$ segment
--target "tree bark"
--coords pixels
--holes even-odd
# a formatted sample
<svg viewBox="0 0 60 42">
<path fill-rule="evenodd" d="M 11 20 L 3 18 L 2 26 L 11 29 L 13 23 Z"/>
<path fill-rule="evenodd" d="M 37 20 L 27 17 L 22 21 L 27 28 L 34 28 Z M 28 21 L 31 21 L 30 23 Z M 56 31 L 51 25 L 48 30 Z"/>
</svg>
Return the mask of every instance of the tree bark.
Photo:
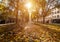
<svg viewBox="0 0 60 42">
<path fill-rule="evenodd" d="M 43 25 L 45 22 L 45 16 L 43 16 Z"/>
</svg>

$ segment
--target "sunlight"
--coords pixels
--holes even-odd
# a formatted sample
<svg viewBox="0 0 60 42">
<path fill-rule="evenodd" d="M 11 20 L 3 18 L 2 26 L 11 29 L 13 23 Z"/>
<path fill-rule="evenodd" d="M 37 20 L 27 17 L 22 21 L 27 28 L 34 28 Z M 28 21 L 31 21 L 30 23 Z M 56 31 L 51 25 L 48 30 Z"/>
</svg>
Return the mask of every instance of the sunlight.
<svg viewBox="0 0 60 42">
<path fill-rule="evenodd" d="M 32 4 L 29 2 L 25 4 L 25 7 L 29 9 L 32 7 Z"/>
<path fill-rule="evenodd" d="M 0 0 L 1 3 L 2 0 Z"/>
</svg>

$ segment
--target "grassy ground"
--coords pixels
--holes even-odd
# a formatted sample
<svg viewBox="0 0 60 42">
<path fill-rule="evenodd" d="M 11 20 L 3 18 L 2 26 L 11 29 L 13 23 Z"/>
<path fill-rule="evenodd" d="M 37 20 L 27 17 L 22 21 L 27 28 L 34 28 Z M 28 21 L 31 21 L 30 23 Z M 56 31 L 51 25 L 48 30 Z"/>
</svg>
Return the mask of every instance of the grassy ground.
<svg viewBox="0 0 60 42">
<path fill-rule="evenodd" d="M 60 32 L 60 24 L 42 24 L 45 26 L 51 29 L 52 29 L 56 30 Z"/>
<path fill-rule="evenodd" d="M 8 27 L 11 28 L 12 28 L 13 25 L 7 25 L 2 27 L 5 28 L 6 28 L 6 30 L 7 32 L 0 34 L 0 41 L 3 42 L 60 42 L 60 32 L 58 30 L 54 29 L 52 29 L 52 26 L 56 27 L 54 26 L 59 27 L 57 24 L 57 26 L 52 24 L 45 24 L 35 23 L 37 24 L 32 24 L 29 26 L 27 27 L 30 27 L 26 29 L 21 32 L 17 32 L 17 34 L 13 33 L 14 32 L 10 29 L 7 29 Z M 17 30 L 21 31 L 18 29 L 22 28 L 20 27 L 21 28 L 17 28 L 15 29 L 14 27 L 15 31 Z M 1 29 L 4 30 L 5 30 L 5 29 Z M 10 30 L 12 31 L 7 31 Z"/>
<path fill-rule="evenodd" d="M 60 24 L 52 23 L 54 24 L 46 24 L 38 23 L 34 23 L 38 25 L 42 25 L 50 29 L 56 30 L 56 31 L 60 32 Z"/>
<path fill-rule="evenodd" d="M 10 30 L 13 29 L 14 24 L 0 24 L 0 33 L 2 33 Z"/>
</svg>

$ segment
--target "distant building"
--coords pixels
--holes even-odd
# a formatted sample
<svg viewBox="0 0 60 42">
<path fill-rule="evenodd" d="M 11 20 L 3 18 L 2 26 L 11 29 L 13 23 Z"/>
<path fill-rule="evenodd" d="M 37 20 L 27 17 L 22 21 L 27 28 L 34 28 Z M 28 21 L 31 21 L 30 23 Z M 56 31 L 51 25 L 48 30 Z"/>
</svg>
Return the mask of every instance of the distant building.
<svg viewBox="0 0 60 42">
<path fill-rule="evenodd" d="M 60 23 L 60 9 L 54 8 L 56 9 L 52 9 L 52 11 L 50 15 L 46 16 L 45 22 L 48 23 Z"/>
</svg>

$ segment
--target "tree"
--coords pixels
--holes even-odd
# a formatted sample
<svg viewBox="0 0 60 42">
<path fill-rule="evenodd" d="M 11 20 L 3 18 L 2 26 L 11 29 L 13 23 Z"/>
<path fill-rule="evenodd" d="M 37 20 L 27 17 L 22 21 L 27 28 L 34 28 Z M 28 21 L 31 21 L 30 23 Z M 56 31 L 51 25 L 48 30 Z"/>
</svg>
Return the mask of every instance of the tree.
<svg viewBox="0 0 60 42">
<path fill-rule="evenodd" d="M 54 9 L 56 4 L 57 4 L 58 1 L 56 0 L 46 0 L 48 1 L 44 0 L 41 0 L 40 2 L 41 8 L 42 6 L 42 11 L 43 23 L 45 23 L 45 17 L 50 14 L 52 9 Z"/>
<path fill-rule="evenodd" d="M 3 17 L 0 19 L 4 19 L 5 20 L 8 16 L 7 7 L 3 6 L 5 5 L 0 4 L 0 8 L 1 14 L 0 12 L 0 17 Z"/>
</svg>

